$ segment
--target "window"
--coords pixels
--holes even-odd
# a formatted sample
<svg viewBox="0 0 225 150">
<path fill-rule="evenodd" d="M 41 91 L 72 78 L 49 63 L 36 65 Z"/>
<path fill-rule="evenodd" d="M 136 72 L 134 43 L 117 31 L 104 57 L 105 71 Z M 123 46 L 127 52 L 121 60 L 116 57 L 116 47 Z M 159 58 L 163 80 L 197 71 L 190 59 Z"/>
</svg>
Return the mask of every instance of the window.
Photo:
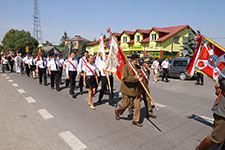
<svg viewBox="0 0 225 150">
<path fill-rule="evenodd" d="M 188 38 L 187 37 L 183 37 L 183 44 L 188 42 Z"/>
<path fill-rule="evenodd" d="M 123 43 L 127 43 L 127 37 L 123 37 Z"/>
<path fill-rule="evenodd" d="M 182 60 L 181 63 L 181 67 L 187 67 L 187 63 L 188 64 L 186 60 Z"/>
<path fill-rule="evenodd" d="M 179 36 L 174 36 L 174 43 L 179 43 Z"/>
<path fill-rule="evenodd" d="M 140 35 L 137 35 L 137 42 L 141 41 L 140 40 Z"/>
<path fill-rule="evenodd" d="M 152 34 L 152 41 L 155 41 L 156 39 L 156 34 Z"/>
<path fill-rule="evenodd" d="M 176 67 L 180 67 L 181 65 L 181 61 L 177 60 L 176 59 L 173 63 L 173 66 Z"/>
</svg>

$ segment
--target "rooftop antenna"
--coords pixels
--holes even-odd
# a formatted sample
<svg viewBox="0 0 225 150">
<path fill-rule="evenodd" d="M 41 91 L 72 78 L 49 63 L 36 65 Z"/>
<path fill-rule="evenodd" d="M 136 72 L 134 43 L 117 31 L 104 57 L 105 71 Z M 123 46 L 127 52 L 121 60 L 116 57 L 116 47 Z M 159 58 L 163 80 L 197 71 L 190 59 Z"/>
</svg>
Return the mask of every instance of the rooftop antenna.
<svg viewBox="0 0 225 150">
<path fill-rule="evenodd" d="M 40 13 L 38 0 L 34 0 L 34 10 L 33 14 L 34 12 L 33 17 L 33 37 L 40 43 L 42 43 L 42 33 L 41 26 Z"/>
</svg>

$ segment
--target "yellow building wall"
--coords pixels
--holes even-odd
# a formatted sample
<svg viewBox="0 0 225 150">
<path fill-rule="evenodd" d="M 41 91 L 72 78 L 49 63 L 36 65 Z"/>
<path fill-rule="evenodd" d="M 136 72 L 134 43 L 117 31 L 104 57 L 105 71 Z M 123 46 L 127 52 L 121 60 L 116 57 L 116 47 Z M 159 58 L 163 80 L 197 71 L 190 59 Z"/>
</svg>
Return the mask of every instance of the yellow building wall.
<svg viewBox="0 0 225 150">
<path fill-rule="evenodd" d="M 155 41 L 152 41 L 152 34 L 156 34 L 156 41 L 159 37 L 159 35 L 156 31 L 152 30 L 149 35 L 150 37 L 149 38 L 150 40 L 148 48 L 147 46 L 146 49 L 148 51 L 160 51 L 161 47 L 161 45 Z"/>
<path fill-rule="evenodd" d="M 183 37 L 188 37 L 188 33 L 189 29 L 187 28 L 181 31 L 175 35 L 171 37 L 167 40 L 163 42 L 161 42 L 162 46 L 162 50 L 164 51 L 171 52 L 180 52 L 181 48 L 182 50 L 183 42 Z M 175 36 L 179 36 L 179 40 L 178 43 L 174 43 L 174 38 Z"/>
<path fill-rule="evenodd" d="M 130 36 L 125 33 L 124 32 L 121 36 L 121 40 L 120 47 L 123 51 L 129 51 L 129 45 L 127 44 L 130 40 Z M 127 37 L 127 43 L 124 43 L 123 41 L 123 37 Z"/>
<path fill-rule="evenodd" d="M 136 46 L 137 45 L 138 46 L 142 44 L 140 43 L 143 39 L 143 35 L 141 33 L 137 32 L 136 32 L 134 36 L 134 45 Z M 137 38 L 138 34 L 140 36 L 140 42 L 139 40 L 139 42 L 137 42 Z"/>
</svg>

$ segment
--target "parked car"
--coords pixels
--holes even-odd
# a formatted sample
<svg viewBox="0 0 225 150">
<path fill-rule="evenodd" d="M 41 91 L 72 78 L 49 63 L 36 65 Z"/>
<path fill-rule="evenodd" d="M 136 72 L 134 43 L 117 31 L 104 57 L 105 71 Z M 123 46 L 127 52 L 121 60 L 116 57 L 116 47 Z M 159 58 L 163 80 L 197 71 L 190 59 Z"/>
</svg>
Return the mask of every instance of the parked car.
<svg viewBox="0 0 225 150">
<path fill-rule="evenodd" d="M 190 59 L 191 58 L 175 58 L 177 59 L 173 59 L 169 60 L 170 66 L 170 70 L 168 72 L 168 76 L 171 77 L 176 78 L 180 78 L 182 80 L 190 79 L 191 77 L 190 78 L 187 74 L 186 68 L 189 63 Z M 162 76 L 162 72 L 160 72 L 160 76 Z"/>
</svg>

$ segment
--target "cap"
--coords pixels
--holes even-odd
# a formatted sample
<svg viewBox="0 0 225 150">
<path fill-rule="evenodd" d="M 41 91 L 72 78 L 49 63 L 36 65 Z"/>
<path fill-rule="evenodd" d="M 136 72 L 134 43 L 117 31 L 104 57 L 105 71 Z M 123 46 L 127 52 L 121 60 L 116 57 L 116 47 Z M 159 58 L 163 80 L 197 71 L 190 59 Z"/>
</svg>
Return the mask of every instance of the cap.
<svg viewBox="0 0 225 150">
<path fill-rule="evenodd" d="M 135 54 L 134 53 L 131 57 L 132 60 L 135 59 L 139 58 L 139 55 Z"/>
</svg>

